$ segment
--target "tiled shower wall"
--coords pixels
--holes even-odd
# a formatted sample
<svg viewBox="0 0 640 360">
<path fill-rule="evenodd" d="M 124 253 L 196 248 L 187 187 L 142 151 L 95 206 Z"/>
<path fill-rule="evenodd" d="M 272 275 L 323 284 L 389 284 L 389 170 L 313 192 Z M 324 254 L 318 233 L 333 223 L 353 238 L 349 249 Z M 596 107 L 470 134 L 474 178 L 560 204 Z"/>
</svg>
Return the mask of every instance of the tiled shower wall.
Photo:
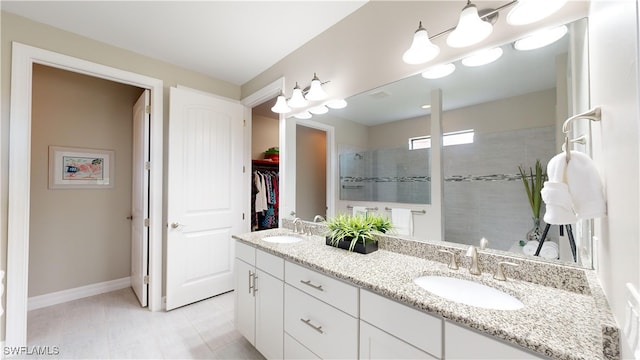
<svg viewBox="0 0 640 360">
<path fill-rule="evenodd" d="M 555 126 L 544 127 L 475 135 L 474 144 L 448 146 L 443 149 L 444 185 L 444 203 L 445 241 L 477 245 L 482 237 L 488 238 L 491 249 L 509 250 L 517 241 L 525 239 L 525 235 L 532 227 L 532 211 L 519 174 L 518 165 L 522 165 L 527 169 L 534 166 L 536 159 L 541 161 L 545 169 L 548 162 L 557 152 L 555 148 Z M 556 232 L 549 237 L 557 239 Z M 544 203 L 540 216 L 544 215 Z"/>
<path fill-rule="evenodd" d="M 388 202 L 427 204 L 431 201 L 430 190 L 431 186 L 430 159 L 430 149 L 410 150 L 403 148 L 395 148 L 391 149 L 380 149 L 365 151 L 344 153 L 340 155 L 339 161 L 340 171 L 340 200 Z"/>
</svg>

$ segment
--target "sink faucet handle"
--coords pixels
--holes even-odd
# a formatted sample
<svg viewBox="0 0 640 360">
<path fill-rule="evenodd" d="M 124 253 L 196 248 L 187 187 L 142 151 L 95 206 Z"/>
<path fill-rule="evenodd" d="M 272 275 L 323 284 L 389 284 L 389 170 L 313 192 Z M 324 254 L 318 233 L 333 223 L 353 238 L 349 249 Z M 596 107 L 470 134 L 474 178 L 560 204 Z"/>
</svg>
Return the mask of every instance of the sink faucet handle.
<svg viewBox="0 0 640 360">
<path fill-rule="evenodd" d="M 497 268 L 493 278 L 500 281 L 504 281 L 508 280 L 504 272 L 504 266 L 511 266 L 515 267 L 519 266 L 518 264 L 510 262 L 504 261 L 502 262 L 498 262 Z"/>
<path fill-rule="evenodd" d="M 456 254 L 454 252 L 442 249 L 441 249 L 437 251 L 441 253 L 445 253 L 450 255 L 450 260 L 448 266 L 449 269 L 456 270 L 459 268 L 457 262 L 456 258 Z"/>
</svg>

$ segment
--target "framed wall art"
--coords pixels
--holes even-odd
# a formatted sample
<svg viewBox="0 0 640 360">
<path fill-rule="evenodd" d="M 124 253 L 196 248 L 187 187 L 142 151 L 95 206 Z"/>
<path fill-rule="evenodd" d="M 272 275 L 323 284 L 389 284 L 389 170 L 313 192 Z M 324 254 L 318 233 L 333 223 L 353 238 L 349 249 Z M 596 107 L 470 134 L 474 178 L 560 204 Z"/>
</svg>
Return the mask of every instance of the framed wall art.
<svg viewBox="0 0 640 360">
<path fill-rule="evenodd" d="M 110 150 L 94 149 L 53 146 L 49 146 L 49 189 L 102 189 L 113 188 L 114 184 L 114 151 Z"/>
</svg>

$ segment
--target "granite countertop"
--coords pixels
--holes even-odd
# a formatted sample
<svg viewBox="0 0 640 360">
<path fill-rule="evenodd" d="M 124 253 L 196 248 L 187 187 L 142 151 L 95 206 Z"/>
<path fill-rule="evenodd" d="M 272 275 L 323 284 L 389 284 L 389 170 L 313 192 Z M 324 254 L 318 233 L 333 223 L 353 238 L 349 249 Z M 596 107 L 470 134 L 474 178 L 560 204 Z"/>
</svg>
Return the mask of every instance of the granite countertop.
<svg viewBox="0 0 640 360">
<path fill-rule="evenodd" d="M 472 276 L 463 265 L 459 270 L 450 270 L 445 263 L 448 258 L 443 256 L 443 263 L 381 249 L 366 255 L 350 252 L 325 245 L 325 239 L 320 236 L 304 236 L 302 241 L 290 244 L 271 243 L 263 241 L 262 237 L 271 235 L 294 234 L 289 230 L 280 228 L 232 236 L 236 239 L 288 260 L 305 266 L 406 304 L 528 349 L 536 353 L 558 359 L 588 359 L 615 358 L 619 356 L 617 345 L 617 332 L 608 340 L 604 334 L 601 314 L 604 303 L 591 292 L 585 294 L 519 280 L 498 281 L 493 279 L 493 273 L 485 270 L 480 276 Z M 526 306 L 519 310 L 498 310 L 484 309 L 450 301 L 430 293 L 414 283 L 413 279 L 427 275 L 443 275 L 476 281 L 504 291 L 518 298 Z"/>
</svg>

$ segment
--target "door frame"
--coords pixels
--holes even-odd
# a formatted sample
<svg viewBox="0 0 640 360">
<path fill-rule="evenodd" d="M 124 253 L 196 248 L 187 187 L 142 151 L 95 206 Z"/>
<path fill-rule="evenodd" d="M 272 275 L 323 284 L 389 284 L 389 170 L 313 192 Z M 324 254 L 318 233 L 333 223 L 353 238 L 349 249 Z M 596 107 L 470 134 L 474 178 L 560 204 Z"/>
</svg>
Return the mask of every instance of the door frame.
<svg viewBox="0 0 640 360">
<path fill-rule="evenodd" d="M 28 273 L 29 251 L 30 181 L 32 74 L 33 64 L 40 64 L 82 74 L 151 90 L 151 167 L 149 177 L 149 276 L 149 309 L 154 312 L 162 309 L 162 252 L 163 156 L 163 80 L 153 78 L 15 42 L 12 42 L 12 52 L 9 147 L 8 214 L 7 274 L 6 285 L 6 346 L 26 346 L 27 329 Z"/>
</svg>

